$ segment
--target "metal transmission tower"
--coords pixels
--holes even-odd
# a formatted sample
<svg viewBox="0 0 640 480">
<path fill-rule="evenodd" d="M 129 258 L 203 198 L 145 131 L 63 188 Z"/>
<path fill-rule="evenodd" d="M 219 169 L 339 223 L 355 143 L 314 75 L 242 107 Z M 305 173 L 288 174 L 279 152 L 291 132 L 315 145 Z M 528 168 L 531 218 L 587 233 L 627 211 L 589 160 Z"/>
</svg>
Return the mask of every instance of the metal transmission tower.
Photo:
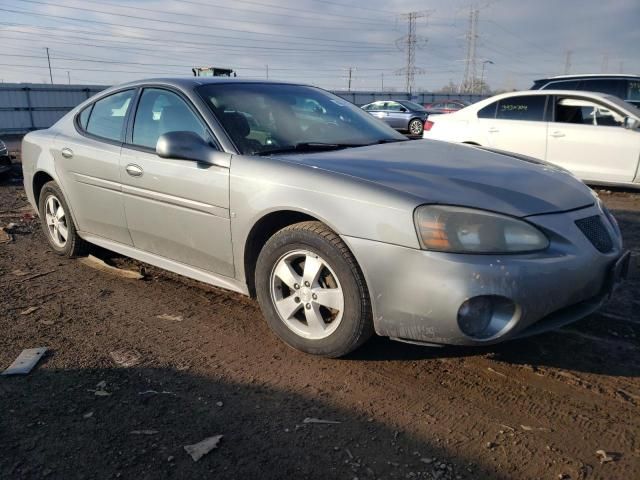
<svg viewBox="0 0 640 480">
<path fill-rule="evenodd" d="M 422 48 L 428 40 L 424 37 L 417 35 L 416 30 L 416 21 L 420 18 L 427 18 L 432 12 L 426 11 L 416 11 L 401 15 L 401 19 L 406 19 L 408 23 L 408 34 L 398 39 L 396 43 L 399 49 L 405 51 L 406 55 L 406 66 L 396 72 L 400 75 L 404 75 L 406 79 L 405 84 L 405 91 L 412 93 L 414 86 L 414 79 L 416 74 L 424 73 L 424 70 L 415 66 L 415 54 L 416 48 Z"/>
<path fill-rule="evenodd" d="M 460 92 L 475 93 L 477 82 L 477 48 L 479 9 L 472 6 L 469 13 L 469 25 L 467 33 L 465 37 L 467 44 L 467 52 L 465 62 L 465 67 L 463 80 L 460 86 Z"/>
<path fill-rule="evenodd" d="M 571 66 L 572 53 L 574 53 L 570 50 L 567 50 L 566 52 L 565 63 L 564 73 L 567 74 L 571 73 L 570 72 Z"/>
</svg>

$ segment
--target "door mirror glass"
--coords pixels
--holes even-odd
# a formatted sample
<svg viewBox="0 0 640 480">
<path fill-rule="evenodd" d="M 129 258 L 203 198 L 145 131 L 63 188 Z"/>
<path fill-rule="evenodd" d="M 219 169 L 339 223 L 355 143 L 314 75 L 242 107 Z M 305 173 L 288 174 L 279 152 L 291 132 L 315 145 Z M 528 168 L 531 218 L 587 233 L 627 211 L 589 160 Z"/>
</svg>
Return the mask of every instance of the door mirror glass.
<svg viewBox="0 0 640 480">
<path fill-rule="evenodd" d="M 188 160 L 212 164 L 216 163 L 214 159 L 217 150 L 208 143 L 203 140 L 199 135 L 191 131 L 173 131 L 162 134 L 158 139 L 156 146 L 156 154 L 162 158 Z"/>
<path fill-rule="evenodd" d="M 627 129 L 633 130 L 638 129 L 640 128 L 640 120 L 628 116 L 624 118 L 623 122 L 623 126 Z"/>
</svg>

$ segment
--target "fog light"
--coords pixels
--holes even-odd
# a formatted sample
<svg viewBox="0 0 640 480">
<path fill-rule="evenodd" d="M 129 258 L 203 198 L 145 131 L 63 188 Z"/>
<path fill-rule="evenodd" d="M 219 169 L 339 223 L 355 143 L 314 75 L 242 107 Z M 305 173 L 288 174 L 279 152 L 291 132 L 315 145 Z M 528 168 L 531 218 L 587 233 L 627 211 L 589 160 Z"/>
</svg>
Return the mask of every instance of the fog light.
<svg viewBox="0 0 640 480">
<path fill-rule="evenodd" d="M 487 295 L 473 297 L 463 302 L 458 311 L 458 325 L 461 331 L 466 335 L 472 338 L 479 339 L 486 339 L 497 335 L 505 331 L 506 326 L 515 318 L 517 310 L 516 305 L 510 300 L 504 297 L 498 296 Z"/>
</svg>

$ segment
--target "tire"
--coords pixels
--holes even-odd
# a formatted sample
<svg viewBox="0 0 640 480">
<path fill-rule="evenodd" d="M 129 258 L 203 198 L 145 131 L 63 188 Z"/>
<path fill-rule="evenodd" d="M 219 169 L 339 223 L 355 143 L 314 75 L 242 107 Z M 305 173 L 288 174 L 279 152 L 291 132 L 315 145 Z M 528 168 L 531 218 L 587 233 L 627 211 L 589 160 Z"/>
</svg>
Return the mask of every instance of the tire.
<svg viewBox="0 0 640 480">
<path fill-rule="evenodd" d="M 49 181 L 43 187 L 40 193 L 39 200 L 39 210 L 41 227 L 49 244 L 55 253 L 64 256 L 71 257 L 84 256 L 88 251 L 88 244 L 78 236 L 67 202 L 58 185 L 53 181 Z M 56 215 L 51 215 L 54 210 Z M 66 230 L 66 238 L 63 237 Z"/>
<path fill-rule="evenodd" d="M 374 333 L 369 295 L 363 275 L 352 254 L 338 235 L 321 222 L 309 221 L 290 225 L 277 232 L 266 242 L 258 257 L 255 275 L 257 297 L 266 320 L 273 332 L 289 346 L 307 353 L 333 358 L 344 356 L 360 346 Z"/>
<path fill-rule="evenodd" d="M 424 125 L 422 121 L 419 119 L 415 118 L 410 121 L 408 125 L 408 132 L 412 135 L 422 135 L 424 129 Z"/>
</svg>

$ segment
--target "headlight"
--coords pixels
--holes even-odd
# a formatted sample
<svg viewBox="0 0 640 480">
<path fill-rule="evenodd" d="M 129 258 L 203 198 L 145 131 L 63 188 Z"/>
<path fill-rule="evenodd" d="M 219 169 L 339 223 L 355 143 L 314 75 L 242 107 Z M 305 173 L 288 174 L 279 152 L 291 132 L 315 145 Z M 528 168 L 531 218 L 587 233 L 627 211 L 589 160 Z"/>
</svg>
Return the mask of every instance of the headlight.
<svg viewBox="0 0 640 480">
<path fill-rule="evenodd" d="M 518 253 L 542 250 L 548 247 L 549 241 L 543 233 L 531 225 L 523 221 L 506 216 L 486 211 L 454 206 L 424 205 L 415 210 L 415 223 L 420 243 L 423 249 L 438 251 L 458 253 Z"/>
</svg>

